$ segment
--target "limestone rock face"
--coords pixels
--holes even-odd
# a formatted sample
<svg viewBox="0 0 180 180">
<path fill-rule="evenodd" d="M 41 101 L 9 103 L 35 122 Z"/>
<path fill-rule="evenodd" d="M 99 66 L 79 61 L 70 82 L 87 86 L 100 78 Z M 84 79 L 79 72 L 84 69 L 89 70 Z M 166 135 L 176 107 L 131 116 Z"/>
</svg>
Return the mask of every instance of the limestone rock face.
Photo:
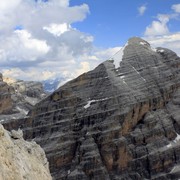
<svg viewBox="0 0 180 180">
<path fill-rule="evenodd" d="M 33 180 L 31 179 L 38 180 L 50 180 L 52 179 L 49 171 L 48 164 L 44 151 L 33 141 L 34 142 L 26 142 L 23 138 L 18 136 L 14 137 L 11 133 L 5 130 L 1 124 L 0 125 L 0 179 L 3 180 Z M 13 134 L 16 132 L 14 130 Z"/>
<path fill-rule="evenodd" d="M 34 105 L 48 95 L 44 92 L 42 84 L 40 82 L 26 81 L 18 80 L 10 78 L 4 77 L 3 77 L 1 73 L 0 78 L 0 99 L 1 103 L 0 110 L 0 122 L 5 121 L 10 119 L 14 119 L 21 118 L 25 117 L 29 111 L 30 110 L 31 110 Z"/>
<path fill-rule="evenodd" d="M 0 74 L 0 114 L 3 113 L 9 113 L 9 112 L 11 109 L 13 105 L 13 102 L 11 98 L 11 94 L 12 88 L 9 86 L 3 81 L 3 77 L 1 73 Z"/>
<path fill-rule="evenodd" d="M 80 179 L 110 179 L 114 180 L 123 179 L 164 179 L 178 179 L 180 174 L 180 66 L 180 59 L 173 51 L 163 48 L 153 49 L 147 42 L 139 38 L 131 38 L 126 46 L 121 50 L 111 59 L 106 61 L 93 70 L 80 76 L 61 87 L 49 96 L 37 104 L 29 114 L 28 118 L 9 122 L 4 125 L 8 129 L 22 127 L 27 139 L 35 139 L 44 149 L 50 163 L 50 168 L 52 175 L 55 179 L 67 179 L 71 180 Z"/>
</svg>

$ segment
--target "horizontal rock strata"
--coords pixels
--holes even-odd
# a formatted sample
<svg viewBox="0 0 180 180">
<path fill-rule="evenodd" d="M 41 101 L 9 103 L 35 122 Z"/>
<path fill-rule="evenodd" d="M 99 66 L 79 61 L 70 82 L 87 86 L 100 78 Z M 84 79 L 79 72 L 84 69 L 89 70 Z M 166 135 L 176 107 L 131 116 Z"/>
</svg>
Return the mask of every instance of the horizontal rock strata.
<svg viewBox="0 0 180 180">
<path fill-rule="evenodd" d="M 121 50 L 111 59 L 101 64 L 93 70 L 80 76 L 61 87 L 45 99 L 36 105 L 34 109 L 30 112 L 28 118 L 6 123 L 5 126 L 9 129 L 21 126 L 27 139 L 34 139 L 44 148 L 50 163 L 50 168 L 52 175 L 55 179 L 67 179 L 71 180 L 80 179 L 155 179 L 178 179 L 180 172 L 179 168 L 180 162 L 180 58 L 173 52 L 164 48 L 153 49 L 147 42 L 139 38 L 131 38 L 126 46 L 123 50 L 123 57 Z"/>
</svg>

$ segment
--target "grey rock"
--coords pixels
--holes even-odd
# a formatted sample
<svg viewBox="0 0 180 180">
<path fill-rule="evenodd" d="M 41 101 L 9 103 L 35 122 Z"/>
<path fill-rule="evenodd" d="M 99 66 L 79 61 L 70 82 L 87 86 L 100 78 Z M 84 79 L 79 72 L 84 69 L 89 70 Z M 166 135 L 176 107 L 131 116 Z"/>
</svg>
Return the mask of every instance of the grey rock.
<svg viewBox="0 0 180 180">
<path fill-rule="evenodd" d="M 1 76 L 0 87 L 1 94 L 2 98 L 1 97 L 3 106 L 0 106 L 0 113 L 1 111 L 0 119 L 4 121 L 6 121 L 12 119 L 16 119 L 25 117 L 29 111 L 30 110 L 31 110 L 34 105 L 47 96 L 48 92 L 47 94 L 43 89 L 43 85 L 39 82 L 27 81 L 18 80 L 5 77 Z"/>
<path fill-rule="evenodd" d="M 179 168 L 176 173 L 171 173 L 174 167 L 179 166 L 180 162 L 180 143 L 179 139 L 180 127 L 180 89 L 180 59 L 173 51 L 163 48 L 152 49 L 149 43 L 139 38 L 131 38 L 124 50 L 120 50 L 112 59 L 108 60 L 101 64 L 93 70 L 83 74 L 75 79 L 65 84 L 35 106 L 28 115 L 29 117 L 20 121 L 5 123 L 6 128 L 18 127 L 21 123 L 26 139 L 34 139 L 44 148 L 50 163 L 50 168 L 52 176 L 56 179 L 126 179 L 179 179 Z"/>
<path fill-rule="evenodd" d="M 18 131 L 12 130 L 11 133 L 11 137 L 14 139 L 22 139 L 23 137 L 23 131 L 20 129 L 16 130 Z"/>
</svg>

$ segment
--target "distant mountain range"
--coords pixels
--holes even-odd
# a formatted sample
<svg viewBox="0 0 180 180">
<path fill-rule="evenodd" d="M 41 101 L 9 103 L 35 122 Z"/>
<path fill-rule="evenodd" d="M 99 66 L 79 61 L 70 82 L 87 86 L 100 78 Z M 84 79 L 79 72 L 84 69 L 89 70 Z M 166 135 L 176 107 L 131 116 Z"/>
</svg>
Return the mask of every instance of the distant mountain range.
<svg viewBox="0 0 180 180">
<path fill-rule="evenodd" d="M 56 78 L 54 79 L 50 79 L 43 81 L 42 80 L 43 87 L 46 92 L 53 92 L 60 87 L 61 83 L 65 81 L 65 78 Z"/>
</svg>

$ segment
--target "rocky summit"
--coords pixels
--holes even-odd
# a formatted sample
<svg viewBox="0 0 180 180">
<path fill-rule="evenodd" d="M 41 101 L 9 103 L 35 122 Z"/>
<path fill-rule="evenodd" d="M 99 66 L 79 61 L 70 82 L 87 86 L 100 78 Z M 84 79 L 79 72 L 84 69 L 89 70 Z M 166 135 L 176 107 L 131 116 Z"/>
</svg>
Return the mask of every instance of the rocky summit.
<svg viewBox="0 0 180 180">
<path fill-rule="evenodd" d="M 85 73 L 73 80 L 65 84 L 49 96 L 37 104 L 30 112 L 27 118 L 5 122 L 4 125 L 7 129 L 22 127 L 25 135 L 25 139 L 33 139 L 43 147 L 50 163 L 50 170 L 54 179 L 83 180 L 89 179 L 96 180 L 137 180 L 148 179 L 159 180 L 180 179 L 180 59 L 175 53 L 168 49 L 162 48 L 152 48 L 149 43 L 139 38 L 135 37 L 130 39 L 126 45 L 110 59 L 101 64 L 92 71 Z"/>
</svg>

